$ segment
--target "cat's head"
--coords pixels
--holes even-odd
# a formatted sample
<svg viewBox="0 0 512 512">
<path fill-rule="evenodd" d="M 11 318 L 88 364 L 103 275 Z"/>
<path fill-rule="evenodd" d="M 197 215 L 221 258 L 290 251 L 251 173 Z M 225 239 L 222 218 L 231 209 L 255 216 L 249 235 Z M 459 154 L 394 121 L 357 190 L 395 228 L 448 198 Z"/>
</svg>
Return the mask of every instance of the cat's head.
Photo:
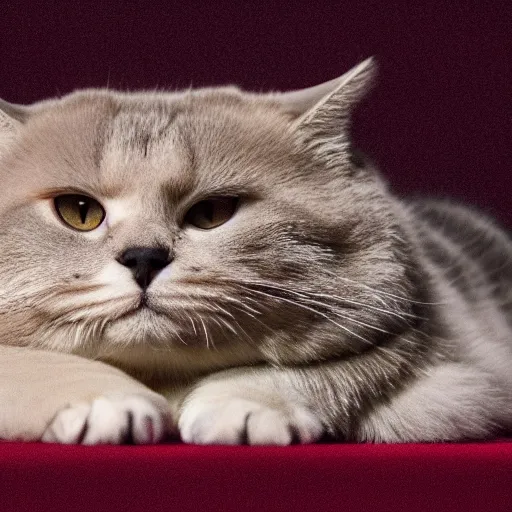
<svg viewBox="0 0 512 512">
<path fill-rule="evenodd" d="M 289 362 L 323 358 L 363 348 L 374 333 L 367 325 L 385 326 L 395 319 L 378 311 L 403 309 L 403 302 L 388 299 L 410 293 L 403 247 L 392 203 L 375 171 L 352 154 L 348 133 L 350 114 L 375 77 L 375 64 L 368 59 L 337 79 L 309 89 L 289 93 L 255 94 L 232 88 L 217 88 L 171 93 L 123 93 L 106 90 L 83 91 L 28 107 L 0 103 L 0 334 L 3 342 L 72 352 L 136 365 L 150 353 L 161 362 L 181 356 L 194 360 L 217 358 L 220 364 L 266 360 Z"/>
</svg>

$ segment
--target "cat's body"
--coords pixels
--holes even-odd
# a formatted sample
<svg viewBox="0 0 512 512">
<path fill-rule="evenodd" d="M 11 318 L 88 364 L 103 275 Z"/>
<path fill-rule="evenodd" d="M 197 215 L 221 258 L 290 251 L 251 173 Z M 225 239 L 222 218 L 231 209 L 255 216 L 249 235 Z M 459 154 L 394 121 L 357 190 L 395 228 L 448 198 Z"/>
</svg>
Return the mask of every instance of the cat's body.
<svg viewBox="0 0 512 512">
<path fill-rule="evenodd" d="M 340 78 L 309 90 L 259 96 L 225 88 L 169 94 L 86 91 L 26 108 L 0 103 L 1 254 L 0 259 L 0 437 L 78 443 L 156 442 L 178 428 L 184 441 L 202 443 L 288 444 L 294 440 L 311 443 L 326 434 L 338 439 L 396 442 L 484 438 L 512 428 L 512 241 L 478 213 L 444 202 L 404 202 L 391 195 L 373 166 L 352 152 L 347 133 L 350 113 L 373 77 L 373 64 L 368 60 Z"/>
</svg>

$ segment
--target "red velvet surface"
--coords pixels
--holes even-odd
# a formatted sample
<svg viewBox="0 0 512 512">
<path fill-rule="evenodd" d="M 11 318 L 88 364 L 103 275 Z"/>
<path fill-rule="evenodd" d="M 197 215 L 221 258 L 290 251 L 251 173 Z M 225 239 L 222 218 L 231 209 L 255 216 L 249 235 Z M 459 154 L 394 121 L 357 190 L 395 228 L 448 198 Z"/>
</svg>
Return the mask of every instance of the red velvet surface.
<svg viewBox="0 0 512 512">
<path fill-rule="evenodd" d="M 460 512 L 512 511 L 512 441 L 487 442 L 489 443 L 381 445 L 326 444 L 280 448 L 272 447 L 205 447 L 177 444 L 154 446 L 90 447 L 11 443 L 0 443 L 0 511 L 7 511 L 134 511 L 237 511 L 366 511 L 412 512 L 419 511 Z"/>
</svg>

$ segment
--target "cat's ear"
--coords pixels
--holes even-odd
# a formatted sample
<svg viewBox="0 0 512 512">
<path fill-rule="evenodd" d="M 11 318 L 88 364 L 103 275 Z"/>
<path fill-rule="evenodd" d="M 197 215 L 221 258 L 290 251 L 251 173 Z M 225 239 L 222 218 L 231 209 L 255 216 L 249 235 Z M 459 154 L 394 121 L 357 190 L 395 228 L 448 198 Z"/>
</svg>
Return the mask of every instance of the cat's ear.
<svg viewBox="0 0 512 512">
<path fill-rule="evenodd" d="M 7 150 L 17 135 L 28 116 L 28 108 L 20 105 L 16 105 L 8 103 L 0 99 L 0 155 L 6 150 Z"/>
<path fill-rule="evenodd" d="M 340 115 L 342 120 L 357 104 L 366 94 L 374 83 L 377 72 L 377 66 L 374 58 L 370 57 L 357 65 L 346 73 L 337 78 L 319 85 L 304 89 L 276 94 L 273 99 L 280 103 L 283 109 L 297 119 L 298 123 L 319 116 L 329 118 L 338 118 L 337 126 L 339 127 Z"/>
<path fill-rule="evenodd" d="M 352 112 L 374 83 L 378 71 L 374 58 L 368 58 L 340 77 L 320 85 L 302 90 L 283 93 L 275 98 L 288 113 L 293 117 L 292 128 L 300 137 L 304 146 L 313 150 L 317 157 L 323 158 L 326 167 L 343 168 L 350 162 L 350 151 L 349 128 Z"/>
</svg>

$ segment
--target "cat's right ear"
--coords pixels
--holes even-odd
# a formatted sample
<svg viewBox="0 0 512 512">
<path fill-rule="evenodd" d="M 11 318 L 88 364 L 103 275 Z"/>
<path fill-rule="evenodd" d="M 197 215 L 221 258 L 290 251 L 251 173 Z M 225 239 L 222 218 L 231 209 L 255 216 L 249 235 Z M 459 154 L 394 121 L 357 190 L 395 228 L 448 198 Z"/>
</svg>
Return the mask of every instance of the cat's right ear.
<svg viewBox="0 0 512 512">
<path fill-rule="evenodd" d="M 28 116 L 28 108 L 24 106 L 11 104 L 0 99 L 0 155 L 7 150 L 15 139 L 21 128 Z"/>
</svg>

